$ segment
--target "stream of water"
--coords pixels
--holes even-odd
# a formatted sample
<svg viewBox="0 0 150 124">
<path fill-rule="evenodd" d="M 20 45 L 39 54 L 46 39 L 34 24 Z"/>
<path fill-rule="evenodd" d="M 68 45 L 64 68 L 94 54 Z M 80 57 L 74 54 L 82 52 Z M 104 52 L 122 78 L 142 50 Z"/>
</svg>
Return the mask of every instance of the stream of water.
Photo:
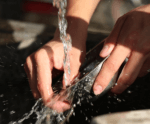
<svg viewBox="0 0 150 124">
<path fill-rule="evenodd" d="M 72 46 L 72 42 L 71 37 L 70 35 L 66 33 L 67 27 L 67 21 L 65 17 L 67 4 L 67 0 L 53 0 L 53 5 L 57 7 L 59 9 L 58 16 L 58 23 L 60 34 L 60 40 L 62 41 L 64 49 L 64 64 L 63 62 L 64 66 L 64 79 L 66 86 L 70 83 L 70 60 L 69 51 L 71 50 Z"/>
<path fill-rule="evenodd" d="M 67 0 L 53 0 L 53 5 L 59 9 L 58 16 L 58 23 L 60 34 L 60 40 L 62 41 L 64 49 L 64 63 L 63 61 L 64 67 L 64 78 L 65 84 L 67 87 L 70 82 L 70 72 L 71 74 L 70 67 L 70 62 L 69 51 L 71 50 L 72 46 L 72 42 L 71 37 L 70 35 L 66 33 L 67 27 L 67 21 L 65 17 L 67 4 Z M 56 111 L 49 108 L 48 108 L 42 104 L 42 99 L 39 99 L 32 108 L 30 112 L 25 114 L 20 120 L 13 122 L 8 123 L 11 124 L 21 124 L 27 119 L 34 113 L 37 115 L 37 120 L 35 124 L 57 124 L 64 123 L 64 119 L 65 121 L 67 116 L 68 118 L 68 114 L 71 114 L 73 111 L 73 109 L 71 109 L 67 112 L 66 116 L 64 113 L 57 113 Z M 50 104 L 54 104 L 57 100 L 55 96 L 59 94 L 54 94 L 52 101 L 54 101 Z M 68 90 L 62 91 L 63 94 L 67 94 L 71 92 L 70 87 Z"/>
<path fill-rule="evenodd" d="M 53 88 L 54 92 L 54 94 L 52 95 L 50 103 L 47 105 L 53 107 L 58 101 L 61 102 L 67 101 L 70 105 L 70 109 L 64 112 L 60 113 L 57 112 L 57 111 L 43 105 L 42 99 L 39 99 L 32 108 L 30 112 L 26 114 L 19 120 L 15 122 L 11 122 L 8 124 L 21 124 L 33 114 L 33 113 L 36 114 L 36 120 L 35 124 L 64 124 L 69 118 L 72 114 L 75 115 L 74 110 L 74 108 L 78 105 L 82 106 L 81 105 L 82 102 L 85 101 L 93 106 L 93 103 L 90 102 L 90 99 L 92 99 L 92 95 L 90 93 L 93 81 L 94 81 L 91 77 L 87 77 L 86 80 L 83 80 L 82 83 L 78 81 L 82 77 L 93 68 L 93 63 L 91 67 L 84 68 L 84 71 L 78 75 L 71 85 L 69 85 L 70 81 L 70 60 L 69 53 L 72 47 L 71 35 L 70 37 L 70 35 L 66 33 L 67 27 L 67 21 L 65 17 L 67 4 L 67 0 L 54 0 L 53 4 L 59 9 L 58 16 L 58 23 L 60 34 L 60 40 L 62 41 L 64 49 L 64 77 L 63 77 L 65 82 L 66 88 L 62 89 L 63 88 L 59 85 L 62 84 L 62 80 L 61 79 L 57 81 Z M 84 120 L 88 120 L 86 116 Z M 99 54 L 95 54 L 98 55 L 99 57 Z"/>
</svg>

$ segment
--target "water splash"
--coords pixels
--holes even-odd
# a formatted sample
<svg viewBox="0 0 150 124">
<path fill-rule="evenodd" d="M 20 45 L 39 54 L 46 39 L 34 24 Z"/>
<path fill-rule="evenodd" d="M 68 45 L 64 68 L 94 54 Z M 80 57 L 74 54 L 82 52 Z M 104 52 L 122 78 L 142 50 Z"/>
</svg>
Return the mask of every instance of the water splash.
<svg viewBox="0 0 150 124">
<path fill-rule="evenodd" d="M 67 86 L 70 82 L 70 72 L 71 74 L 70 67 L 70 62 L 69 51 L 71 50 L 72 46 L 72 42 L 71 37 L 70 35 L 66 33 L 67 27 L 67 21 L 65 18 L 67 4 L 67 0 L 54 0 L 53 3 L 53 5 L 57 7 L 59 10 L 58 15 L 59 23 L 58 23 L 60 34 L 60 40 L 62 41 L 64 49 L 64 63 L 63 61 L 64 67 L 64 77 L 65 85 Z M 58 123 L 56 124 L 63 123 L 67 118 L 65 117 L 68 117 L 68 114 L 71 115 L 73 111 L 73 106 L 68 112 L 67 110 L 66 114 L 62 113 L 57 113 L 56 111 L 49 108 L 43 105 L 40 105 L 42 103 L 42 99 L 39 99 L 32 108 L 32 110 L 27 114 L 25 114 L 23 118 L 16 122 L 12 122 L 9 124 L 21 124 L 24 120 L 28 119 L 34 112 L 37 116 L 37 119 L 36 124 L 42 124 L 45 120 L 46 122 L 46 124 L 51 124 Z M 70 92 L 73 91 L 70 89 L 71 87 L 65 90 L 61 90 L 60 94 L 62 95 L 60 96 L 66 96 L 65 99 L 66 97 L 68 101 L 72 101 L 72 98 L 67 95 L 72 93 Z M 58 101 L 59 97 L 56 90 L 55 89 L 54 94 L 51 99 L 52 102 L 48 103 L 52 106 Z M 38 110 L 40 107 L 41 106 L 41 110 Z M 72 95 L 69 96 L 73 96 L 73 94 Z M 73 93 L 75 92 L 71 92 Z"/>
<path fill-rule="evenodd" d="M 84 87 L 88 84 L 89 84 L 91 80 L 86 80 L 85 82 L 81 83 L 78 82 L 78 78 L 80 77 L 77 77 L 77 78 L 71 85 L 66 87 L 66 89 L 64 89 L 60 88 L 60 82 L 59 80 L 53 88 L 54 92 L 54 93 L 51 97 L 51 102 L 49 102 L 48 106 L 51 106 L 53 109 L 53 104 L 54 106 L 57 101 L 68 101 L 71 107 L 70 109 L 62 113 L 58 113 L 57 111 L 47 107 L 43 105 L 42 99 L 39 99 L 32 108 L 31 111 L 23 116 L 22 119 L 19 120 L 14 122 L 10 122 L 9 124 L 21 124 L 27 119 L 34 113 L 36 114 L 36 119 L 37 119 L 35 124 L 63 124 L 67 121 L 68 121 L 70 117 L 73 114 L 75 117 L 74 109 L 77 105 L 81 106 L 84 101 L 90 101 L 90 100 L 92 97 L 87 89 L 86 90 L 82 87 Z M 93 103 L 90 102 L 91 106 L 93 106 Z"/>
<path fill-rule="evenodd" d="M 8 123 L 10 124 L 22 124 L 22 122 L 30 117 L 33 113 L 37 113 L 37 109 L 41 106 L 39 105 L 42 100 L 43 99 L 40 99 L 38 100 L 37 101 L 33 107 L 32 108 L 30 112 L 25 114 L 24 115 L 20 120 L 13 122 Z M 39 115 L 39 114 L 38 113 L 38 115 Z"/>
</svg>

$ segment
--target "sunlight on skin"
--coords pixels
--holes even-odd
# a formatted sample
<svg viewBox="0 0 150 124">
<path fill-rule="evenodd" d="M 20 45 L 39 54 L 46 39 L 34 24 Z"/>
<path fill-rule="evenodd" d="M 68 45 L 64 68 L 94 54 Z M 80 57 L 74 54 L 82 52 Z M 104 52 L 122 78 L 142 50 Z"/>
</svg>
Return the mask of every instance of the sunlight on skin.
<svg viewBox="0 0 150 124">
<path fill-rule="evenodd" d="M 26 65 L 25 69 L 28 76 L 31 89 L 33 92 L 34 96 L 41 96 L 43 100 L 44 103 L 46 104 L 51 94 L 53 94 L 52 87 L 51 89 L 52 74 L 51 72 L 54 68 L 61 71 L 63 70 L 63 56 L 64 58 L 63 45 L 59 39 L 59 32 L 60 31 L 56 30 L 53 40 L 52 40 L 45 45 L 37 51 L 28 57 L 26 61 Z M 67 16 L 68 26 L 67 33 L 71 35 L 72 39 L 72 49 L 70 52 L 70 63 L 71 73 L 70 77 L 72 78 L 71 80 L 74 78 L 73 75 L 75 76 L 78 74 L 79 68 L 81 64 L 84 60 L 86 52 L 86 46 L 85 48 L 86 42 L 88 25 L 95 9 L 100 0 L 94 0 L 96 1 L 91 0 L 87 0 L 85 5 L 85 1 L 83 0 L 69 0 L 68 3 L 67 10 Z M 62 107 L 59 106 L 65 107 L 63 108 L 68 108 L 68 104 L 61 102 L 58 101 L 53 107 L 55 107 L 56 111 L 58 106 L 58 109 Z M 82 5 L 83 5 L 86 6 L 84 10 Z M 62 111 L 63 109 L 59 110 Z"/>
<path fill-rule="evenodd" d="M 123 69 L 122 73 L 121 73 L 116 86 L 112 90 L 113 93 L 121 94 L 126 88 L 132 84 L 138 75 L 143 75 L 147 74 L 150 67 L 150 34 L 149 36 L 150 28 L 150 5 L 145 5 L 147 6 L 142 6 L 133 10 L 119 18 L 115 25 L 113 30 L 106 40 L 105 43 L 104 48 L 100 54 L 100 56 L 105 57 L 110 54 L 110 56 L 104 64 L 102 69 L 98 76 L 92 90 L 98 89 L 96 95 L 101 93 L 109 83 L 113 76 L 127 56 L 129 60 Z M 25 66 L 25 70 L 29 79 L 30 86 L 33 93 L 35 97 L 42 97 L 45 104 L 47 104 L 47 100 L 48 100 L 53 91 L 51 87 L 52 79 L 52 71 L 54 67 L 56 70 L 63 71 L 63 56 L 64 58 L 63 45 L 59 39 L 59 33 L 56 29 L 54 39 L 49 42 L 37 51 L 31 55 L 27 58 Z M 85 6 L 85 0 L 69 0 L 69 7 L 67 12 L 67 16 L 71 16 L 72 18 L 68 20 L 68 33 L 71 35 L 72 39 L 73 48 L 70 52 L 71 58 L 70 62 L 71 66 L 71 80 L 74 78 L 72 75 L 77 75 L 81 64 L 84 60 L 86 52 L 86 41 L 88 25 L 90 21 L 92 15 L 97 5 L 100 0 L 96 0 L 96 2 L 92 0 L 87 0 L 89 1 L 84 12 L 82 5 L 83 3 Z M 59 112 L 61 112 L 70 108 L 69 102 L 63 102 L 61 100 L 56 102 L 53 106 L 49 105 L 48 106 L 53 108 Z M 83 18 L 77 19 L 78 15 Z M 77 1 L 78 4 L 72 4 Z"/>
<path fill-rule="evenodd" d="M 131 11 L 119 18 L 115 25 L 113 30 L 107 39 L 106 38 L 105 44 L 100 54 L 101 57 L 105 57 L 110 54 L 110 56 L 106 62 L 104 64 L 102 69 L 97 78 L 93 87 L 93 89 L 96 95 L 100 94 L 106 87 L 125 59 L 127 57 L 129 58 L 128 62 L 127 62 L 122 71 L 117 82 L 117 84 L 111 91 L 114 93 L 119 94 L 121 93 L 131 85 L 139 75 L 143 76 L 148 73 L 147 71 L 150 67 L 150 58 L 150 38 L 149 34 L 150 30 L 150 23 L 149 25 L 150 17 L 150 5 L 145 5 L 147 6 L 142 6 L 135 9 Z"/>
</svg>

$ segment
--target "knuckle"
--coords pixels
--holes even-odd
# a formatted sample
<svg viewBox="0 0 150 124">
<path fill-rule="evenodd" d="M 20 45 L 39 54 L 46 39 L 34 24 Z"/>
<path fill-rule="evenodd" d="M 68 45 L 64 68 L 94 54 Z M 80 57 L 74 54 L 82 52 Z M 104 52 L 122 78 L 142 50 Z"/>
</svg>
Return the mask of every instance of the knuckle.
<svg viewBox="0 0 150 124">
<path fill-rule="evenodd" d="M 128 87 L 131 85 L 132 81 L 131 77 L 130 79 L 126 79 L 122 77 L 122 78 L 119 79 L 119 81 L 123 86 Z"/>
<path fill-rule="evenodd" d="M 39 83 L 37 83 L 37 88 L 40 93 L 42 90 L 42 83 L 37 82 Z"/>
<path fill-rule="evenodd" d="M 34 55 L 34 59 L 38 61 L 39 60 L 44 59 L 45 54 L 46 54 L 45 50 L 41 49 L 37 51 Z"/>
<path fill-rule="evenodd" d="M 116 24 L 117 24 L 125 20 L 127 17 L 128 16 L 124 15 L 120 17 L 119 17 L 116 22 Z"/>
<path fill-rule="evenodd" d="M 142 46 L 139 52 L 145 55 L 148 55 L 150 52 L 150 46 L 148 45 L 143 45 L 143 48 Z"/>
<path fill-rule="evenodd" d="M 118 18 L 114 26 L 115 27 L 119 24 L 120 24 L 122 20 L 121 16 L 120 18 Z"/>
<path fill-rule="evenodd" d="M 135 31 L 130 32 L 129 37 L 128 35 L 128 40 L 131 41 L 137 41 L 139 35 L 139 31 L 137 30 Z"/>
<path fill-rule="evenodd" d="M 138 41 L 139 37 L 139 31 L 135 30 L 137 31 L 134 31 L 130 32 L 130 33 L 127 37 L 123 43 L 123 45 L 124 45 L 130 48 L 131 49 L 132 49 L 136 47 L 139 40 Z"/>
<path fill-rule="evenodd" d="M 129 87 L 131 84 L 131 80 L 127 80 L 123 82 L 123 85 L 127 87 Z"/>
<path fill-rule="evenodd" d="M 116 22 L 116 24 L 121 23 L 119 22 L 123 21 L 123 16 L 121 17 L 119 17 Z"/>
<path fill-rule="evenodd" d="M 29 55 L 26 59 L 25 68 L 27 67 L 28 69 L 29 67 L 32 63 L 31 61 L 32 61 L 30 56 Z"/>
</svg>

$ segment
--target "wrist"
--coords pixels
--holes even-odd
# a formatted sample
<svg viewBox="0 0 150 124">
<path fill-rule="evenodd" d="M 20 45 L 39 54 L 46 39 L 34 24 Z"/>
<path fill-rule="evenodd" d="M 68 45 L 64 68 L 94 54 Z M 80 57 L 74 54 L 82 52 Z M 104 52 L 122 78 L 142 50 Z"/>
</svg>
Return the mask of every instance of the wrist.
<svg viewBox="0 0 150 124">
<path fill-rule="evenodd" d="M 67 11 L 66 16 L 68 16 L 80 18 L 87 22 L 88 23 L 89 23 L 92 16 L 97 6 L 100 1 L 101 0 L 85 0 L 87 1 L 83 0 L 68 0 L 67 3 L 68 1 L 67 7 Z"/>
<path fill-rule="evenodd" d="M 87 31 L 88 27 L 88 23 L 83 20 L 79 18 L 73 17 L 68 17 L 70 16 L 66 17 L 67 19 L 68 25 L 67 29 L 67 33 L 70 34 L 70 35 L 72 39 L 72 43 L 74 44 L 74 42 L 81 44 L 85 44 L 86 43 Z M 58 40 L 60 36 L 59 29 L 60 28 L 57 28 L 54 35 L 54 39 L 57 40 Z"/>
<path fill-rule="evenodd" d="M 72 39 L 72 42 L 80 42 L 85 43 L 86 42 L 87 34 L 88 26 L 89 24 L 85 21 L 80 18 L 75 17 L 67 16 L 68 27 L 67 28 L 67 33 L 71 35 Z"/>
</svg>

